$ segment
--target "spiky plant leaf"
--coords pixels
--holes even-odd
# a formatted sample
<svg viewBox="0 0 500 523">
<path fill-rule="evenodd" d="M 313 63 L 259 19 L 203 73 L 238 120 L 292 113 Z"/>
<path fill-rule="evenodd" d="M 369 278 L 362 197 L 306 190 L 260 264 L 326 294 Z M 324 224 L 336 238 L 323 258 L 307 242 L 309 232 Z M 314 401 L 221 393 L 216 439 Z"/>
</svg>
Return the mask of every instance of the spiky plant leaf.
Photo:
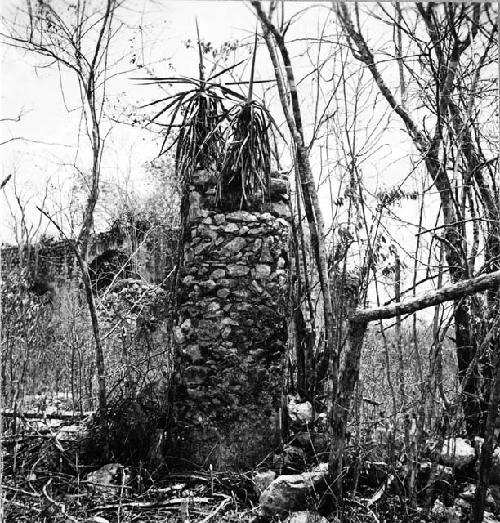
<svg viewBox="0 0 500 523">
<path fill-rule="evenodd" d="M 225 149 L 219 179 L 217 195 L 219 202 L 223 201 L 228 190 L 233 190 L 238 187 L 240 194 L 240 208 L 250 205 L 250 200 L 258 195 L 264 200 L 269 192 L 271 151 L 269 135 L 270 119 L 267 109 L 255 101 L 251 100 L 234 106 L 229 113 L 227 130 L 224 137 Z"/>
</svg>

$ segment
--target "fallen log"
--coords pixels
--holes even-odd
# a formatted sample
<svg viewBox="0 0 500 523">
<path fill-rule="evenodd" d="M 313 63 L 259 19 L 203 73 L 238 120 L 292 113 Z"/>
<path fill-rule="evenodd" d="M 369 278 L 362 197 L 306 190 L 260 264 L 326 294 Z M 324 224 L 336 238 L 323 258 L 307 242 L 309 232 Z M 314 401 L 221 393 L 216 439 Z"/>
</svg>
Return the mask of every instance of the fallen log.
<svg viewBox="0 0 500 523">
<path fill-rule="evenodd" d="M 187 497 L 183 498 L 173 498 L 169 500 L 147 501 L 139 501 L 121 502 L 98 506 L 88 509 L 89 512 L 104 510 L 114 509 L 122 507 L 142 509 L 149 509 L 163 507 L 168 507 L 185 504 L 210 503 L 213 498 L 203 497 Z"/>
<path fill-rule="evenodd" d="M 93 414 L 93 412 L 88 412 L 80 413 L 69 411 L 62 411 L 58 413 L 46 413 L 35 411 L 18 411 L 14 409 L 5 409 L 1 411 L 2 417 L 9 418 L 19 418 L 39 420 L 41 421 L 49 419 L 62 420 L 81 420 Z"/>
</svg>

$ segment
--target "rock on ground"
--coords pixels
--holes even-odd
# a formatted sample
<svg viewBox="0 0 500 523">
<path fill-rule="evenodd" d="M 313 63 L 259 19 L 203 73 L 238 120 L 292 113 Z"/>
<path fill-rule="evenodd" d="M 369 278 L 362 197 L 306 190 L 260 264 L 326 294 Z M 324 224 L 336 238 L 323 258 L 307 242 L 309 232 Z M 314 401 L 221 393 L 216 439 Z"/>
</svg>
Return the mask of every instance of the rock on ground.
<svg viewBox="0 0 500 523">
<path fill-rule="evenodd" d="M 103 466 L 99 469 L 88 474 L 87 475 L 86 480 L 89 484 L 90 488 L 105 495 L 112 495 L 119 492 L 119 487 L 125 484 L 127 479 L 125 467 L 119 463 L 111 463 Z"/>
<path fill-rule="evenodd" d="M 491 470 L 490 473 L 490 483 L 500 485 L 500 448 L 498 448 L 494 450 Z"/>
<path fill-rule="evenodd" d="M 76 441 L 80 441 L 89 437 L 90 433 L 88 429 L 85 425 L 81 424 L 82 425 L 67 425 L 60 427 L 56 434 L 56 440 L 60 442 L 66 442 L 70 441 L 72 442 Z"/>
<path fill-rule="evenodd" d="M 438 498 L 435 502 L 431 511 L 431 516 L 435 519 L 433 520 L 449 523 L 459 523 L 463 515 L 461 509 L 458 507 L 453 506 L 451 507 L 446 507 Z"/>
<path fill-rule="evenodd" d="M 267 488 L 276 478 L 276 473 L 273 471 L 266 471 L 260 472 L 255 474 L 253 478 L 253 482 L 258 495 L 260 496 Z"/>
<path fill-rule="evenodd" d="M 303 424 L 304 425 L 313 422 L 313 411 L 311 403 L 308 401 L 300 403 L 293 397 L 289 397 L 288 408 L 288 415 L 291 421 L 295 423 Z"/>
<path fill-rule="evenodd" d="M 500 509 L 500 493 L 497 488 L 491 487 L 493 488 L 488 488 L 485 503 L 486 508 L 495 512 L 498 512 Z M 475 500 L 476 488 L 476 484 L 469 484 L 459 495 L 460 498 L 466 501 L 471 504 L 473 504 Z"/>
<path fill-rule="evenodd" d="M 323 481 L 326 477 L 328 470 L 328 463 L 322 463 L 310 472 L 292 475 L 281 475 L 273 481 L 261 495 L 259 500 L 262 514 L 269 517 L 277 516 L 285 516 L 292 512 L 305 509 L 307 504 L 307 499 Z"/>
<path fill-rule="evenodd" d="M 440 457 L 441 462 L 445 465 L 450 466 L 458 470 L 463 469 L 475 461 L 476 457 L 475 449 L 471 446 L 469 442 L 462 438 L 450 438 L 445 440 L 443 446 Z"/>
<path fill-rule="evenodd" d="M 309 511 L 297 511 L 299 512 L 294 512 L 287 518 L 286 523 L 328 523 L 328 520 L 324 517 L 315 512 Z"/>
</svg>

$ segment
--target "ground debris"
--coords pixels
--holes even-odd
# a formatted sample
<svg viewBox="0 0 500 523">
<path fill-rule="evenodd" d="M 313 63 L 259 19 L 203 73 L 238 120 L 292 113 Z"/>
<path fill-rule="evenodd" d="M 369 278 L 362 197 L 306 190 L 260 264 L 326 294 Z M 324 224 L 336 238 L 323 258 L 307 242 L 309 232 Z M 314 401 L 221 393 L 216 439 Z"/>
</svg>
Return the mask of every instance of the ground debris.
<svg viewBox="0 0 500 523">
<path fill-rule="evenodd" d="M 64 451 L 56 444 L 55 436 L 35 438 L 31 433 L 29 437 L 17 436 L 13 445 L 4 456 L 5 461 L 4 494 L 6 521 L 37 523 L 55 522 L 96 523 L 133 522 L 181 522 L 200 523 L 242 521 L 251 521 L 254 517 L 252 505 L 243 500 L 241 495 L 251 481 L 249 476 L 230 473 L 211 474 L 203 472 L 183 475 L 175 474 L 154 481 L 149 474 L 139 475 L 139 470 L 129 468 L 130 476 L 121 475 L 122 483 L 115 488 L 104 474 L 123 470 L 120 464 L 111 464 L 90 468 L 77 462 L 70 463 L 74 456 Z M 104 482 L 105 487 L 97 488 L 89 478 Z"/>
<path fill-rule="evenodd" d="M 204 471 L 195 471 L 157 474 L 142 467 L 126 467 L 119 463 L 85 463 L 79 452 L 81 445 L 71 437 L 62 445 L 57 439 L 58 429 L 47 433 L 20 433 L 5 442 L 4 453 L 5 476 L 3 488 L 7 521 L 26 523 L 66 522 L 81 523 L 149 522 L 176 523 L 239 523 L 276 522 L 279 515 L 284 521 L 287 517 L 305 520 L 324 516 L 329 523 L 341 521 L 386 523 L 397 522 L 438 522 L 452 513 L 464 521 L 471 507 L 466 500 L 468 492 L 466 483 L 456 484 L 451 468 L 449 496 L 444 498 L 444 490 L 437 489 L 435 494 L 445 502 L 438 500 L 426 509 L 410 506 L 404 494 L 401 470 L 383 469 L 389 475 L 379 474 L 369 487 L 359 482 L 357 495 L 346 494 L 342 507 L 329 504 L 329 492 L 325 463 L 301 475 L 276 475 L 276 470 L 269 469 L 245 473 Z M 266 511 L 258 503 L 258 497 L 284 479 L 296 481 L 300 479 L 308 488 L 303 504 L 297 505 L 298 498 L 295 490 L 289 494 L 295 498 L 280 511 Z M 374 468 L 372 462 L 363 465 L 363 474 L 367 474 Z M 486 508 L 496 513 L 500 510 L 490 502 Z"/>
</svg>

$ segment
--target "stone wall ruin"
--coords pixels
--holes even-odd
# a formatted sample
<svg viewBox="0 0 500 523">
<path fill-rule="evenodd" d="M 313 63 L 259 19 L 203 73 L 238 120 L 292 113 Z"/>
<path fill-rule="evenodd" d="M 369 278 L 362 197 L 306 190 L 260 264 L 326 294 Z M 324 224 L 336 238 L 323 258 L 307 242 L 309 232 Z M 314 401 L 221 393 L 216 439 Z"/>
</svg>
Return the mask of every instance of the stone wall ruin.
<svg viewBox="0 0 500 523">
<path fill-rule="evenodd" d="M 167 224 L 163 229 L 150 229 L 148 225 L 140 227 L 136 224 L 132 227 L 121 227 L 116 224 L 108 230 L 92 236 L 89 246 L 89 268 L 97 291 L 106 286 L 112 280 L 111 275 L 116 268 L 121 269 L 120 278 L 134 278 L 150 283 L 160 283 L 175 264 L 178 230 L 169 228 Z M 34 284 L 50 288 L 56 292 L 80 281 L 80 272 L 75 254 L 69 240 L 61 239 L 22 247 L 14 246 L 3 246 L 1 250 L 2 276 L 26 267 Z"/>
</svg>

